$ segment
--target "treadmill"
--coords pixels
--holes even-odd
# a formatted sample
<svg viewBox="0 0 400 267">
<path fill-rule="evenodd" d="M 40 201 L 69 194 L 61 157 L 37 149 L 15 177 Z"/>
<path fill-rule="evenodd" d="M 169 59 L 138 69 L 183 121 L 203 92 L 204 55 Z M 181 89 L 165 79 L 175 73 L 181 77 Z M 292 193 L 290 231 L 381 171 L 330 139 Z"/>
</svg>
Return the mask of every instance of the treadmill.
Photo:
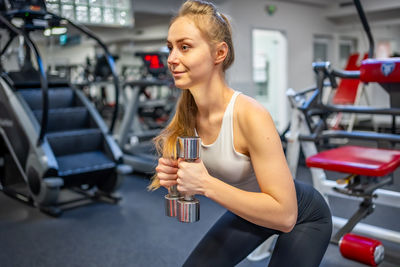
<svg viewBox="0 0 400 267">
<path fill-rule="evenodd" d="M 141 57 L 145 65 L 143 78 L 139 80 L 127 81 L 123 84 L 123 92 L 130 90 L 130 100 L 126 102 L 125 113 L 122 120 L 117 137 L 118 143 L 124 153 L 123 158 L 125 163 L 132 166 L 135 172 L 153 175 L 158 160 L 158 156 L 152 140 L 166 126 L 172 118 L 175 112 L 176 104 L 180 94 L 180 90 L 175 87 L 173 81 L 169 75 L 166 65 L 168 54 L 161 52 L 155 52 L 145 53 L 140 52 L 135 55 Z"/>
</svg>

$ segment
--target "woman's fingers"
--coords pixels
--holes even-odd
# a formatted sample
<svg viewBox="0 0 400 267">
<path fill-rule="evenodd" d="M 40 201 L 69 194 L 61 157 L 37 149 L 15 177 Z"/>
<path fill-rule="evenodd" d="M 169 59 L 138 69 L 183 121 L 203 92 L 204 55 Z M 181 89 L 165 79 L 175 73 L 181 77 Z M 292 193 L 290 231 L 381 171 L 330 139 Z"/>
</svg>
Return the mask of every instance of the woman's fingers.
<svg viewBox="0 0 400 267">
<path fill-rule="evenodd" d="M 173 167 L 165 165 L 158 165 L 156 168 L 156 172 L 158 173 L 175 174 L 177 173 L 178 169 L 177 167 Z"/>
<path fill-rule="evenodd" d="M 178 176 L 177 175 L 176 173 L 169 174 L 169 173 L 162 172 L 158 172 L 157 175 L 157 177 L 161 180 L 176 180 Z"/>
<path fill-rule="evenodd" d="M 193 162 L 178 161 L 179 168 L 177 173 L 178 179 L 177 177 L 178 190 L 183 193 L 196 194 L 204 194 L 204 182 L 209 176 L 209 175 L 202 161 L 199 159 Z"/>
<path fill-rule="evenodd" d="M 160 185 L 168 188 L 169 187 L 173 185 L 177 184 L 176 178 L 177 180 L 177 175 L 175 174 L 169 174 L 161 172 L 160 172 L 158 173 L 157 174 L 158 179 L 159 177 Z"/>
<path fill-rule="evenodd" d="M 178 164 L 177 160 L 170 159 L 166 158 L 159 158 L 159 164 L 163 165 L 167 165 L 173 167 L 177 167 L 178 165 Z"/>
<path fill-rule="evenodd" d="M 156 168 L 157 176 L 160 181 L 160 185 L 165 187 L 167 188 L 171 186 L 176 185 L 177 173 L 178 169 L 177 164 L 177 162 L 173 160 L 164 158 L 161 158 L 158 160 L 158 164 Z"/>
<path fill-rule="evenodd" d="M 176 161 L 168 159 L 162 158 L 161 159 L 160 157 L 159 162 L 156 168 L 156 171 L 161 173 L 161 172 L 169 174 L 176 174 L 178 170 L 177 164 Z"/>
<path fill-rule="evenodd" d="M 176 181 L 177 180 L 160 180 L 160 185 L 164 187 L 168 188 L 177 184 Z"/>
</svg>

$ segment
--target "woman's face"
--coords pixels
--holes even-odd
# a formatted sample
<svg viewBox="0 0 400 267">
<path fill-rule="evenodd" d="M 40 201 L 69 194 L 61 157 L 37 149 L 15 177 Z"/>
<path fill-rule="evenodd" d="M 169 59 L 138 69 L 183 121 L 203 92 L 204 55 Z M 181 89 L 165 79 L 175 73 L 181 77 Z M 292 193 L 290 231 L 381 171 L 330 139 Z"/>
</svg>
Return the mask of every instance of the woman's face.
<svg viewBox="0 0 400 267">
<path fill-rule="evenodd" d="M 180 17 L 169 27 L 167 43 L 170 53 L 168 59 L 168 66 L 173 76 L 176 87 L 183 89 L 188 89 L 208 81 L 208 78 L 214 70 L 215 62 L 209 43 L 204 37 L 191 19 L 186 17 Z"/>
</svg>

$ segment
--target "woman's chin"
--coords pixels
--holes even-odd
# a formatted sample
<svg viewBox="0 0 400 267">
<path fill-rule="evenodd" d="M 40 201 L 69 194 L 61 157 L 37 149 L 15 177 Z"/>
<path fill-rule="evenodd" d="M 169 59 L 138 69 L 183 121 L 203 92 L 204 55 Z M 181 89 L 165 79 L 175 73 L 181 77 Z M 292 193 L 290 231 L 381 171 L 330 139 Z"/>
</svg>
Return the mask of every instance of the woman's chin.
<svg viewBox="0 0 400 267">
<path fill-rule="evenodd" d="M 174 85 L 175 83 L 175 87 L 181 89 L 185 89 L 189 88 L 189 84 L 187 83 L 186 83 L 179 81 L 175 80 Z"/>
</svg>

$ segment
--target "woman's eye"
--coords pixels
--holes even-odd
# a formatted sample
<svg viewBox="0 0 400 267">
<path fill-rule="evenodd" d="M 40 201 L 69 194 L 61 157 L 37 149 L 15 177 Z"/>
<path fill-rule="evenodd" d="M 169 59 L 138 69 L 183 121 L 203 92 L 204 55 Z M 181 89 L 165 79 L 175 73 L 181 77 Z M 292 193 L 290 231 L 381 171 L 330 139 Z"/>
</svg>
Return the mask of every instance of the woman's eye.
<svg viewBox="0 0 400 267">
<path fill-rule="evenodd" d="M 187 45 L 182 45 L 182 50 L 183 50 L 185 51 L 189 49 L 189 46 Z"/>
</svg>

